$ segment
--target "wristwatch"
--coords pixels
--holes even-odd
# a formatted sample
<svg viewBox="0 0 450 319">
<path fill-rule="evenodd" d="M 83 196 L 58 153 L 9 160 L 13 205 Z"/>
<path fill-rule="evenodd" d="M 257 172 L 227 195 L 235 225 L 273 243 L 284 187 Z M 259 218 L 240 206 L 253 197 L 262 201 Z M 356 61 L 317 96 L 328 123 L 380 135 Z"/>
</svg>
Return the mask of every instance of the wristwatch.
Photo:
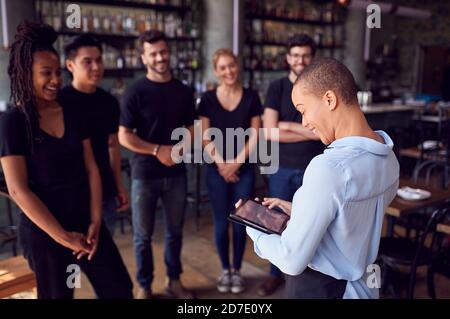
<svg viewBox="0 0 450 319">
<path fill-rule="evenodd" d="M 158 151 L 160 147 L 160 146 L 158 143 L 154 148 L 152 152 L 153 157 L 154 156 L 157 156 Z"/>
</svg>

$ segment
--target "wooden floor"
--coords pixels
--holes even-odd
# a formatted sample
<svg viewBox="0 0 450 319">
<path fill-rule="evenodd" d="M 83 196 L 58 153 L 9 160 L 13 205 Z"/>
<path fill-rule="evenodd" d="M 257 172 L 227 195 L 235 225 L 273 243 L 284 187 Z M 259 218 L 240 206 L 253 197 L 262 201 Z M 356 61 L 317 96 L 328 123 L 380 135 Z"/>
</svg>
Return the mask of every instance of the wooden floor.
<svg viewBox="0 0 450 319">
<path fill-rule="evenodd" d="M 248 238 L 242 271 L 247 285 L 246 291 L 238 295 L 229 294 L 222 294 L 217 291 L 215 286 L 217 278 L 221 272 L 220 262 L 214 246 L 213 235 L 213 227 L 211 217 L 208 212 L 204 212 L 199 221 L 199 230 L 196 232 L 194 213 L 188 212 L 186 220 L 182 257 L 184 271 L 181 278 L 186 287 L 192 290 L 198 299 L 211 298 L 237 298 L 241 299 L 254 298 L 261 298 L 256 293 L 257 288 L 268 272 L 269 264 L 255 255 L 252 243 Z M 155 235 L 153 248 L 155 264 L 155 277 L 152 288 L 157 298 L 166 298 L 164 291 L 165 266 L 163 256 L 163 227 L 162 218 L 158 217 L 155 226 Z M 118 229 L 114 238 L 118 246 L 130 274 L 134 282 L 134 291 L 135 295 L 138 286 L 135 280 L 136 268 L 133 247 L 131 229 L 126 225 L 124 235 Z M 440 275 L 436 275 L 436 288 L 438 298 L 450 298 L 450 280 Z M 76 289 L 75 298 L 95 298 L 95 295 L 87 279 L 83 276 L 80 289 Z M 424 269 L 419 269 L 415 298 L 427 298 L 425 275 Z M 33 298 L 35 294 L 28 292 L 14 295 L 13 298 Z M 280 288 L 271 298 L 283 298 L 283 293 Z M 386 299 L 390 296 L 381 296 Z"/>
<path fill-rule="evenodd" d="M 260 259 L 253 251 L 252 242 L 248 238 L 243 265 L 241 271 L 245 279 L 247 289 L 242 293 L 238 295 L 219 293 L 216 289 L 216 281 L 221 272 L 220 261 L 215 249 L 213 238 L 213 227 L 210 214 L 204 213 L 199 220 L 199 230 L 196 231 L 194 214 L 190 211 L 187 215 L 184 235 L 182 255 L 183 271 L 181 278 L 184 285 L 194 292 L 197 298 L 260 298 L 256 293 L 257 287 L 269 272 L 269 264 L 265 261 Z M 163 240 L 164 228 L 162 218 L 157 218 L 153 248 L 155 267 L 155 276 L 152 289 L 157 298 L 165 298 L 164 285 L 166 270 L 164 263 L 164 244 Z M 130 227 L 126 227 L 125 234 L 121 234 L 120 229 L 118 229 L 114 238 L 117 244 L 134 283 L 134 293 L 136 294 L 138 285 L 135 278 L 136 267 Z M 81 288 L 76 290 L 76 298 L 94 298 L 94 294 L 86 278 L 82 278 Z M 283 289 L 279 289 L 272 297 L 281 298 Z"/>
</svg>

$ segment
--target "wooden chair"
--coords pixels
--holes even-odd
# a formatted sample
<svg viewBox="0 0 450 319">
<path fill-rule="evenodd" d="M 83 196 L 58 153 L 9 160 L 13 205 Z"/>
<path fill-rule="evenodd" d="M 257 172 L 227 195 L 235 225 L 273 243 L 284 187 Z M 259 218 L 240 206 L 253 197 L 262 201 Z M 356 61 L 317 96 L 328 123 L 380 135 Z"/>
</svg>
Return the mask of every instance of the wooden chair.
<svg viewBox="0 0 450 319">
<path fill-rule="evenodd" d="M 21 256 L 17 256 L 0 261 L 0 298 L 4 298 L 23 291 L 31 289 L 36 287 L 35 276 L 33 272 L 29 267 L 28 263 L 25 258 Z"/>
<path fill-rule="evenodd" d="M 0 172 L 0 196 L 5 202 L 8 225 L 0 226 L 0 251 L 6 246 L 10 243 L 12 250 L 12 254 L 17 257 L 17 246 L 16 248 L 17 240 L 17 227 L 14 223 L 13 214 L 13 202 L 11 198 L 8 193 L 5 180 L 2 172 Z"/>
<path fill-rule="evenodd" d="M 400 269 L 405 267 L 409 269 L 408 279 L 407 298 L 412 299 L 414 295 L 414 291 L 417 267 L 422 266 L 428 266 L 428 271 L 427 275 L 428 283 L 428 289 L 430 297 L 435 298 L 433 277 L 434 271 L 433 265 L 439 253 L 442 241 L 442 234 L 436 231 L 437 224 L 444 220 L 450 212 L 450 208 L 446 207 L 434 211 L 429 220 L 418 241 L 403 237 L 399 238 L 393 237 L 385 237 L 381 239 L 379 252 L 379 256 L 383 265 L 383 270 L 382 291 L 386 291 L 388 287 L 393 287 L 394 297 L 400 297 L 397 283 L 398 279 L 401 275 Z M 427 247 L 426 242 L 430 235 L 432 237 L 431 244 Z M 397 281 L 394 277 L 393 274 L 397 274 Z"/>
</svg>

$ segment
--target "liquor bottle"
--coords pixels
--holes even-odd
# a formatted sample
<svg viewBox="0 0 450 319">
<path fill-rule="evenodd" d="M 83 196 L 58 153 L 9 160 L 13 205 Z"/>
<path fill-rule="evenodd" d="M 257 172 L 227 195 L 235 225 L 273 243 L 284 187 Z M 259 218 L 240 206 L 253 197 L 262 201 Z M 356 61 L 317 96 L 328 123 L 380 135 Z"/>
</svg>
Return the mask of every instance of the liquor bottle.
<svg viewBox="0 0 450 319">
<path fill-rule="evenodd" d="M 176 21 L 176 36 L 179 37 L 183 37 L 184 35 L 183 24 L 181 19 L 179 18 L 177 18 Z"/>
<path fill-rule="evenodd" d="M 142 12 L 139 16 L 137 24 L 137 31 L 138 33 L 142 33 L 146 31 L 146 19 L 144 14 Z"/>
<path fill-rule="evenodd" d="M 181 7 L 182 3 L 182 1 L 180 0 L 171 0 L 170 4 L 173 6 L 180 7 Z"/>
<path fill-rule="evenodd" d="M 157 24 L 156 17 L 156 13 L 152 15 L 151 15 L 149 19 L 148 20 L 150 24 L 150 29 L 157 29 L 158 25 Z"/>
<path fill-rule="evenodd" d="M 165 20 L 165 32 L 168 37 L 175 37 L 175 31 L 176 33 L 175 24 L 175 18 L 171 14 L 167 16 Z"/>
<path fill-rule="evenodd" d="M 199 61 L 198 52 L 197 50 L 193 50 L 192 54 L 191 67 L 191 68 L 195 70 L 199 68 Z"/>
<path fill-rule="evenodd" d="M 109 12 L 106 12 L 104 16 L 103 14 L 101 21 L 102 27 L 102 31 L 105 33 L 111 33 L 111 18 Z"/>
<path fill-rule="evenodd" d="M 130 32 L 128 23 L 129 17 L 129 13 L 127 12 L 124 13 L 121 23 L 122 25 L 122 31 L 124 34 L 128 34 Z"/>
<path fill-rule="evenodd" d="M 317 46 L 321 46 L 324 45 L 323 40 L 323 31 L 321 29 L 317 28 L 315 31 L 314 36 L 314 41 L 316 42 Z"/>
<path fill-rule="evenodd" d="M 49 3 L 47 2 L 43 2 L 41 12 L 42 12 L 43 22 L 46 24 L 52 25 L 53 23 L 52 14 Z"/>
<path fill-rule="evenodd" d="M 140 66 L 140 59 L 136 49 L 134 48 L 132 48 L 130 53 L 131 57 L 131 66 L 134 68 L 139 68 Z"/>
<path fill-rule="evenodd" d="M 116 34 L 118 32 L 119 28 L 117 18 L 113 13 L 110 17 L 110 30 L 112 34 Z"/>
<path fill-rule="evenodd" d="M 124 50 L 123 54 L 122 55 L 124 58 L 125 62 L 125 66 L 129 68 L 130 67 L 132 66 L 132 55 L 131 48 L 127 45 Z"/>
<path fill-rule="evenodd" d="M 101 31 L 101 19 L 97 12 L 95 12 L 93 18 L 93 31 L 97 33 Z"/>
<path fill-rule="evenodd" d="M 93 32 L 94 30 L 94 15 L 92 11 L 89 11 L 88 18 L 88 32 Z"/>
<path fill-rule="evenodd" d="M 132 12 L 129 16 L 129 18 L 128 25 L 130 29 L 130 33 L 133 34 L 137 34 L 137 23 L 136 16 L 135 12 Z"/>
<path fill-rule="evenodd" d="M 157 19 L 156 17 L 157 25 L 157 29 L 161 31 L 164 31 L 164 24 L 163 15 L 161 14 L 157 14 Z"/>
<path fill-rule="evenodd" d="M 103 51 L 102 57 L 104 64 L 105 68 L 110 68 L 111 66 L 110 61 L 110 57 L 108 49 L 108 46 L 106 44 L 102 44 L 102 53 Z"/>
<path fill-rule="evenodd" d="M 183 51 L 179 51 L 177 55 L 178 59 L 178 63 L 177 67 L 182 70 L 185 69 L 186 65 L 185 59 Z"/>
<path fill-rule="evenodd" d="M 123 24 L 123 17 L 121 13 L 120 13 L 115 16 L 116 24 L 116 31 L 113 30 L 113 33 L 123 34 L 124 33 Z"/>
<path fill-rule="evenodd" d="M 53 28 L 57 31 L 60 31 L 61 29 L 62 24 L 61 15 L 58 9 L 59 6 L 55 6 L 57 5 L 53 6 L 52 23 Z"/>
<path fill-rule="evenodd" d="M 89 19 L 88 15 L 82 15 L 82 31 L 85 32 L 89 32 Z"/>
<path fill-rule="evenodd" d="M 324 21 L 329 23 L 333 22 L 333 3 L 329 3 L 331 4 L 327 4 L 325 8 L 324 13 L 323 19 Z"/>
<path fill-rule="evenodd" d="M 177 55 L 175 54 L 171 54 L 170 57 L 169 66 L 170 64 L 170 69 L 176 69 L 177 67 L 178 62 Z M 175 52 L 172 48 L 171 51 L 171 52 Z"/>
<path fill-rule="evenodd" d="M 148 30 L 150 30 L 152 27 L 152 14 L 151 14 L 147 16 L 146 15 L 145 22 L 145 31 Z"/>
<path fill-rule="evenodd" d="M 125 59 L 123 55 L 121 54 L 123 53 L 119 53 L 116 60 L 116 65 L 117 69 L 121 69 L 125 68 Z"/>
<path fill-rule="evenodd" d="M 199 28 L 197 23 L 195 22 L 193 22 L 191 26 L 191 29 L 190 36 L 194 38 L 198 38 L 199 36 L 199 29 L 201 28 Z"/>
</svg>

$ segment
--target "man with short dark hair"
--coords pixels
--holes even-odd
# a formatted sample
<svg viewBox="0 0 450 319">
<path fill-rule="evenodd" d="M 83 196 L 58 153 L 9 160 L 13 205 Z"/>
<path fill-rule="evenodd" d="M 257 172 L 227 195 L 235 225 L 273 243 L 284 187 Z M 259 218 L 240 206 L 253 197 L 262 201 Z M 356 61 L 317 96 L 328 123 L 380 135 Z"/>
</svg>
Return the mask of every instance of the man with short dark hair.
<svg viewBox="0 0 450 319">
<path fill-rule="evenodd" d="M 140 38 L 142 60 L 147 69 L 146 77 L 139 79 L 126 91 L 122 102 L 119 136 L 120 143 L 134 153 L 131 163 L 132 169 L 132 214 L 134 234 L 134 242 L 137 266 L 137 280 L 140 286 L 138 298 L 148 299 L 152 296 L 151 284 L 153 280 L 153 257 L 151 244 L 158 198 L 161 198 L 164 207 L 165 227 L 165 261 L 167 270 L 166 291 L 173 296 L 180 298 L 193 298 L 192 294 L 184 288 L 180 281 L 182 271 L 181 258 L 182 238 L 187 188 L 186 171 L 183 163 L 176 164 L 171 155 L 173 146 L 178 142 L 170 138 L 174 129 L 187 126 L 193 137 L 193 127 L 195 116 L 195 107 L 193 93 L 191 89 L 172 77 L 169 67 L 170 53 L 166 37 L 161 31 L 151 30 L 142 34 Z"/>
<path fill-rule="evenodd" d="M 60 93 L 59 98 L 65 106 L 72 108 L 83 118 L 89 129 L 93 150 L 100 174 L 102 182 L 103 206 L 102 215 L 106 225 L 113 237 L 119 212 L 126 210 L 129 206 L 127 193 L 123 184 L 121 174 L 121 157 L 117 134 L 118 130 L 120 113 L 119 104 L 115 97 L 98 86 L 103 77 L 104 69 L 101 43 L 95 38 L 88 35 L 81 35 L 71 38 L 65 45 L 66 66 L 73 78 L 71 84 L 63 88 Z"/>
<path fill-rule="evenodd" d="M 312 62 L 316 51 L 316 45 L 313 39 L 305 34 L 298 34 L 291 37 L 288 41 L 286 59 L 290 69 L 288 76 L 276 80 L 270 84 L 264 103 L 265 108 L 263 118 L 263 126 L 267 129 L 264 134 L 268 139 L 272 139 L 270 129 L 279 128 L 279 168 L 277 172 L 268 176 L 269 196 L 291 201 L 296 190 L 301 186 L 304 172 L 311 159 L 323 151 L 323 146 L 315 135 L 301 125 L 302 117 L 295 109 L 291 99 L 291 91 L 296 78 L 303 72 L 304 68 Z M 271 264 L 270 275 L 262 284 L 257 291 L 259 295 L 265 296 L 270 295 L 283 283 L 283 276 L 279 269 Z"/>
<path fill-rule="evenodd" d="M 341 63 L 332 58 L 317 60 L 307 67 L 294 84 L 291 97 L 297 111 L 302 114 L 302 125 L 319 137 L 327 147 L 324 153 L 312 159 L 305 172 L 303 184 L 295 193 L 292 203 L 276 198 L 265 199 L 263 204 L 271 208 L 278 206 L 291 216 L 289 223 L 281 235 L 267 235 L 247 227 L 247 232 L 254 242 L 255 251 L 259 256 L 268 260 L 291 276 L 286 285 L 286 298 L 378 298 L 379 282 L 370 278 L 379 275 L 368 270 L 375 261 L 377 256 L 385 210 L 396 195 L 399 181 L 399 165 L 392 148 L 394 143 L 384 131 L 372 131 L 358 104 L 356 84 L 350 71 Z"/>
</svg>

